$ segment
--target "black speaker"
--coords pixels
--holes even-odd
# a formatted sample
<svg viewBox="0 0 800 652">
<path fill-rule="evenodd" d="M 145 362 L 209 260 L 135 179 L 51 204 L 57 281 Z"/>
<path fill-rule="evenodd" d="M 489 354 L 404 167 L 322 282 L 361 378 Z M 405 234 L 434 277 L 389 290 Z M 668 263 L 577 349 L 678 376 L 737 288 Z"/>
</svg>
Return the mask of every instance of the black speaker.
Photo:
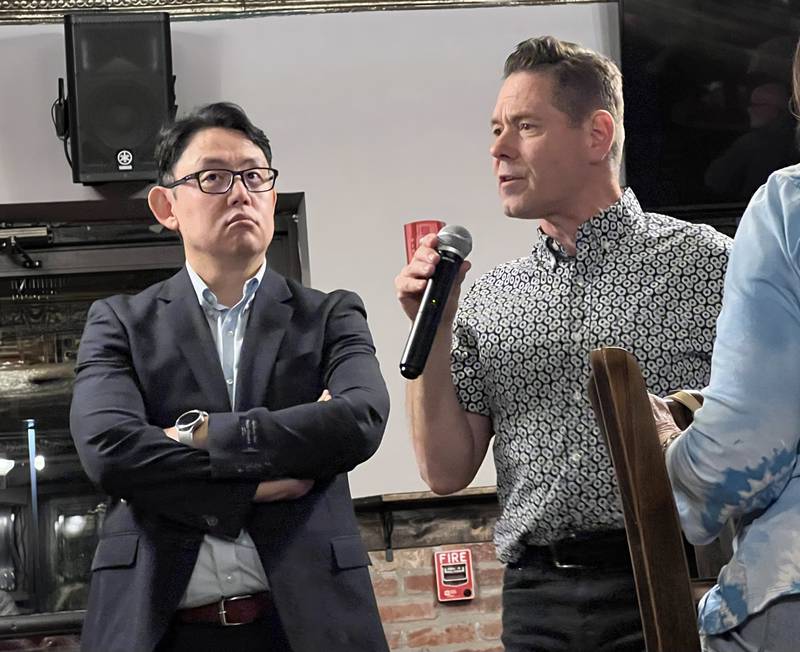
<svg viewBox="0 0 800 652">
<path fill-rule="evenodd" d="M 97 12 L 80 14 L 66 14 L 64 18 L 68 88 L 67 109 L 73 180 L 84 184 L 139 180 L 153 181 L 158 177 L 154 156 L 155 140 L 160 127 L 175 115 L 174 79 L 172 69 L 169 17 L 168 13 L 128 14 Z"/>
</svg>

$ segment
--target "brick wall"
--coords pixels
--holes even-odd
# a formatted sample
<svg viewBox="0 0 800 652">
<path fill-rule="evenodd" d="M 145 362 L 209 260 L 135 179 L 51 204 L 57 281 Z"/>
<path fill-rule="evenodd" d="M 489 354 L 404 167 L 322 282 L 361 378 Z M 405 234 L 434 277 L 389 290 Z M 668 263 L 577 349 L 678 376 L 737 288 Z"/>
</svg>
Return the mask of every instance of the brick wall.
<svg viewBox="0 0 800 652">
<path fill-rule="evenodd" d="M 502 652 L 503 648 L 500 641 L 501 625 L 501 594 L 503 567 L 496 559 L 492 542 L 434 546 L 394 550 L 394 560 L 387 563 L 384 551 L 370 551 L 372 563 L 370 570 L 389 646 L 395 652 Z M 443 603 L 437 602 L 433 564 L 433 552 L 455 548 L 471 548 L 476 579 L 476 597 L 470 601 Z"/>
</svg>

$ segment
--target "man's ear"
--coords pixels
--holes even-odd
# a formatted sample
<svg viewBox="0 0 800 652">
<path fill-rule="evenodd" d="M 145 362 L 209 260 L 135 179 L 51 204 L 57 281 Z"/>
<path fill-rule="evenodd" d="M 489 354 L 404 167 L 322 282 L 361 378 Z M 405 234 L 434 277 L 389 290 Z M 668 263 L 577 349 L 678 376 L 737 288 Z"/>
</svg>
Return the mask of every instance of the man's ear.
<svg viewBox="0 0 800 652">
<path fill-rule="evenodd" d="M 615 120 L 607 110 L 597 110 L 592 113 L 589 123 L 589 155 L 591 161 L 597 163 L 609 159 L 614 142 L 616 130 Z"/>
<path fill-rule="evenodd" d="M 179 226 L 177 218 L 173 212 L 173 205 L 175 198 L 172 190 L 161 186 L 155 186 L 148 192 L 148 204 L 151 211 L 160 224 L 166 228 L 173 231 L 179 231 Z"/>
</svg>

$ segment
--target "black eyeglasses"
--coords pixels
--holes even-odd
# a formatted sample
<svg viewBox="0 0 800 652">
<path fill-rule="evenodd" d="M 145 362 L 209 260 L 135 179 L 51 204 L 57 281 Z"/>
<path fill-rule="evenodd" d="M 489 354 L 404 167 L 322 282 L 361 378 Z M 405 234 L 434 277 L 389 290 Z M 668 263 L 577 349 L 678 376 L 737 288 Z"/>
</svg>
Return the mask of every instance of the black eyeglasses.
<svg viewBox="0 0 800 652">
<path fill-rule="evenodd" d="M 197 180 L 199 189 L 205 194 L 226 194 L 232 187 L 235 179 L 238 175 L 249 192 L 266 192 L 273 189 L 278 173 L 278 169 L 262 167 L 256 167 L 238 171 L 223 169 L 214 169 L 202 170 L 188 175 L 169 184 L 164 184 L 164 188 L 173 188 L 193 180 Z"/>
</svg>

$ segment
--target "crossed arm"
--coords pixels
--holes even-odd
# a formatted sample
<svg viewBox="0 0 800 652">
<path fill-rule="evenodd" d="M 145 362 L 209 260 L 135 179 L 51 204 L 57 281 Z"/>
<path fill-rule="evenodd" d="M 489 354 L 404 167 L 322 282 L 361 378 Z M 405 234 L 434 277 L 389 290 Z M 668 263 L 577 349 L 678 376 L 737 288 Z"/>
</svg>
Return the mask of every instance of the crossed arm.
<svg viewBox="0 0 800 652">
<path fill-rule="evenodd" d="M 131 354 L 128 332 L 113 306 L 105 301 L 96 302 L 90 310 L 79 353 L 71 414 L 71 431 L 88 477 L 110 494 L 127 499 L 134 507 L 191 528 L 218 535 L 236 536 L 254 501 L 296 497 L 303 488 L 285 481 L 290 478 L 327 478 L 350 469 L 373 454 L 380 441 L 388 414 L 388 396 L 379 370 L 361 302 L 354 294 L 334 292 L 326 305 L 325 328 L 322 380 L 333 398 L 273 411 L 260 407 L 245 412 L 211 413 L 205 450 L 179 444 L 166 436 L 163 426 L 148 423 L 146 405 Z M 256 424 L 258 451 L 243 467 L 239 421 L 244 416 Z M 265 480 L 278 483 L 261 484 Z"/>
<path fill-rule="evenodd" d="M 310 491 L 314 483 L 313 479 L 284 478 L 275 480 L 264 480 L 258 483 L 252 502 L 271 502 L 296 499 L 301 497 Z M 194 432 L 192 445 L 196 448 L 207 449 L 208 431 L 208 418 Z M 173 426 L 165 429 L 165 434 L 174 441 L 179 442 L 177 427 Z M 318 402 L 328 401 L 332 397 L 326 388 L 319 398 Z"/>
</svg>

